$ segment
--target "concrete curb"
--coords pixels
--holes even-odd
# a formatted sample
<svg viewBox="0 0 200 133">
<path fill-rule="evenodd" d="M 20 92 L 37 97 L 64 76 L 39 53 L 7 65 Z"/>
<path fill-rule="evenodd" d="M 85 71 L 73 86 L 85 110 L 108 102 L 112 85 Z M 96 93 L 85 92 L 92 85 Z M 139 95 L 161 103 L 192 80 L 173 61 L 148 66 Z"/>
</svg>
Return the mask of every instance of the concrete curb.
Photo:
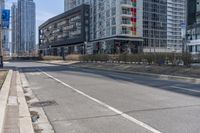
<svg viewBox="0 0 200 133">
<path fill-rule="evenodd" d="M 84 68 L 89 69 L 89 68 L 97 70 L 112 71 L 112 72 L 125 73 L 133 74 L 138 75 L 152 77 L 161 79 L 166 80 L 174 80 L 182 82 L 186 82 L 196 84 L 200 84 L 200 78 L 185 77 L 179 76 L 168 75 L 158 74 L 145 73 L 141 72 L 134 72 L 128 71 L 118 70 L 114 70 L 102 68 L 86 67 L 76 66 L 75 67 L 72 63 L 71 66 L 78 68 Z M 59 65 L 63 65 L 63 66 L 67 65 L 67 64 L 51 63 L 39 61 L 37 62 L 47 64 Z M 71 64 L 68 64 L 69 65 Z"/>
<path fill-rule="evenodd" d="M 0 91 L 0 133 L 3 133 L 5 118 L 7 106 L 7 102 L 9 94 L 10 88 L 12 77 L 13 72 L 14 71 L 10 70 L 9 71 L 3 85 L 1 90 Z"/>
<path fill-rule="evenodd" d="M 34 133 L 34 131 L 31 118 L 27 103 L 26 102 L 25 96 L 23 91 L 20 75 L 18 71 L 17 74 L 17 81 L 16 79 L 17 87 L 17 93 L 19 105 L 19 121 L 20 133 Z"/>
</svg>

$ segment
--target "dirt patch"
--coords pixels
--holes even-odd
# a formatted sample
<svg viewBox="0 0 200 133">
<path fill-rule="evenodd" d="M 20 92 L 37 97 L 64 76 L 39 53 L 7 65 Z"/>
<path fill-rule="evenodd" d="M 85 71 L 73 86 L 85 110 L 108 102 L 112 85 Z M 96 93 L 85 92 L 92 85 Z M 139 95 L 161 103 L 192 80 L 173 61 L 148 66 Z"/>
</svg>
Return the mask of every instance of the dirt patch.
<svg viewBox="0 0 200 133">
<path fill-rule="evenodd" d="M 40 117 L 38 113 L 39 112 L 32 111 L 30 112 L 31 116 L 32 122 L 36 122 Z"/>
<path fill-rule="evenodd" d="M 8 71 L 4 70 L 0 70 L 0 88 L 1 88 L 6 78 Z"/>
<path fill-rule="evenodd" d="M 34 131 L 36 133 L 42 133 L 43 129 L 40 129 L 38 125 L 36 124 L 33 125 Z"/>
</svg>

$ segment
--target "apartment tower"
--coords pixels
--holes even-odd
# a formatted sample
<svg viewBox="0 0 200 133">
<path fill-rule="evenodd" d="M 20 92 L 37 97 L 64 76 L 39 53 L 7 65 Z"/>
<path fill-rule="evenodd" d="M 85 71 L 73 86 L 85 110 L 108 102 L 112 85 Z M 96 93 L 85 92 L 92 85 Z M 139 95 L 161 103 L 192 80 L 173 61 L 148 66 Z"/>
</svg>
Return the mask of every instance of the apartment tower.
<svg viewBox="0 0 200 133">
<path fill-rule="evenodd" d="M 96 53 L 120 53 L 124 52 L 131 53 L 136 53 L 142 50 L 142 44 L 143 38 L 142 40 L 143 32 L 143 0 L 103 0 L 105 1 L 99 0 L 87 0 L 83 1 L 77 0 L 65 0 L 65 11 L 69 11 L 68 10 L 77 6 L 84 3 L 90 5 L 90 40 L 88 40 L 87 44 L 90 48 L 93 47 L 93 52 Z"/>
</svg>

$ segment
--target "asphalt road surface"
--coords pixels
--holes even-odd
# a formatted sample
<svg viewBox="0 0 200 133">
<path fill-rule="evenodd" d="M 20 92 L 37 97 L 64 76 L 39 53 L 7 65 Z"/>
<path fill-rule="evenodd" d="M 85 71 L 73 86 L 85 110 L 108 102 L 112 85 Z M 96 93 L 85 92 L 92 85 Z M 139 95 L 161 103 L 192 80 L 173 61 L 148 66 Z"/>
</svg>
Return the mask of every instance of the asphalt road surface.
<svg viewBox="0 0 200 133">
<path fill-rule="evenodd" d="M 162 80 L 150 77 L 128 74 L 81 68 L 76 68 L 69 66 L 64 66 L 45 64 L 34 62 L 14 62 L 6 64 L 7 67 L 16 67 L 24 72 L 34 93 L 40 101 L 44 101 L 51 100 L 56 101 L 56 105 L 44 107 L 44 110 L 48 117 L 56 133 L 200 133 L 200 85 L 185 83 L 177 81 Z"/>
</svg>

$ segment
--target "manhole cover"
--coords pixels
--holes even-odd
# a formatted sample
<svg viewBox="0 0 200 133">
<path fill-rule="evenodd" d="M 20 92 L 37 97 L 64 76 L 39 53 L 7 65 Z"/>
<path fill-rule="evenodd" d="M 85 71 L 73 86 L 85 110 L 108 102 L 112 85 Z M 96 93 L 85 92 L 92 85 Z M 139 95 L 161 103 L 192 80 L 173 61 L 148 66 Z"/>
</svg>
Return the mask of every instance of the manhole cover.
<svg viewBox="0 0 200 133">
<path fill-rule="evenodd" d="M 56 101 L 43 101 L 39 102 L 36 102 L 31 104 L 32 107 L 43 107 L 50 106 L 57 105 Z"/>
</svg>

